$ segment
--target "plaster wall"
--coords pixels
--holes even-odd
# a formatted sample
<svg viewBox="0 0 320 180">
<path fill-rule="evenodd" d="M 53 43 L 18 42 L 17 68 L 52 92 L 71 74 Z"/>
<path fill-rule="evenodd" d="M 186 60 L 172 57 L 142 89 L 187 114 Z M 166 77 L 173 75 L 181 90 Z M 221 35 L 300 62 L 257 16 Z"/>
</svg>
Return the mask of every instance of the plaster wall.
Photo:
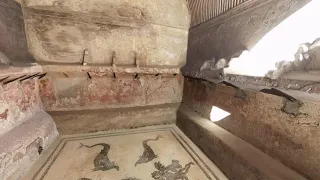
<svg viewBox="0 0 320 180">
<path fill-rule="evenodd" d="M 181 67 L 185 64 L 186 58 L 188 30 L 190 22 L 186 0 L 151 1 L 151 0 L 126 1 L 96 0 L 89 1 L 75 0 L 68 1 L 60 0 L 56 1 L 50 0 L 41 1 L 27 0 L 22 2 L 24 12 L 29 50 L 38 62 L 43 63 L 67 63 L 109 65 L 127 65 Z"/>
<path fill-rule="evenodd" d="M 50 143 L 57 137 L 58 133 L 55 124 L 50 115 L 45 112 L 44 111 L 39 94 L 38 82 L 36 78 L 24 80 L 25 81 L 16 80 L 16 78 L 29 76 L 37 72 L 30 68 L 28 73 L 24 73 L 27 68 L 16 68 L 17 72 L 12 72 L 12 68 L 1 68 L 0 77 L 1 81 L 0 90 L 0 179 L 6 179 L 11 180 L 20 179 L 23 175 L 39 157 L 42 150 L 47 148 Z"/>
<path fill-rule="evenodd" d="M 110 77 L 99 77 L 93 76 L 91 80 L 86 77 L 69 78 L 63 77 L 48 77 L 39 81 L 40 95 L 44 106 L 47 111 L 64 111 L 97 109 L 118 108 L 141 106 L 148 106 L 164 104 L 181 103 L 183 84 L 183 77 L 179 75 L 166 75 L 168 76 L 160 75 L 157 76 L 153 75 L 143 75 L 136 79 L 135 79 L 133 75 L 128 74 L 126 75 L 117 75 L 116 78 Z"/>
<path fill-rule="evenodd" d="M 260 149 L 282 163 L 303 175 L 312 179 L 319 179 L 320 175 L 319 166 L 319 132 L 319 111 L 320 106 L 316 103 L 304 102 L 301 107 L 294 108 L 285 98 L 260 92 L 249 91 L 245 90 L 240 93 L 239 90 L 227 86 L 219 85 L 205 81 L 188 78 L 185 81 L 185 85 L 182 103 L 186 105 L 203 116 L 208 119 L 211 117 L 219 116 L 219 114 L 210 114 L 213 106 L 221 109 L 231 114 L 223 119 L 216 121 L 216 124 Z M 287 109 L 293 110 L 289 114 Z"/>
</svg>

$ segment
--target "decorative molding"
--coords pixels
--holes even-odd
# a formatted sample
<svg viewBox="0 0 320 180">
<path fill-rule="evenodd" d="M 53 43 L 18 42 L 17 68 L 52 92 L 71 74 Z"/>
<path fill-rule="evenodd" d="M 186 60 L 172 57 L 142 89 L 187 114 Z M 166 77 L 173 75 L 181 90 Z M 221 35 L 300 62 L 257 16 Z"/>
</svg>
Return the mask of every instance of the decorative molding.
<svg viewBox="0 0 320 180">
<path fill-rule="evenodd" d="M 210 19 L 214 18 L 231 9 L 245 2 L 251 0 L 188 0 L 189 7 L 191 15 L 192 20 L 191 22 L 191 26 L 195 26 Z"/>
<path fill-rule="evenodd" d="M 230 18 L 235 17 L 253 9 L 260 8 L 258 7 L 264 6 L 276 0 L 247 0 L 241 4 L 225 12 L 220 15 L 202 23 L 198 25 L 191 28 L 190 29 L 190 33 L 201 33 L 202 31 L 215 25 L 218 23 L 225 21 Z"/>
</svg>

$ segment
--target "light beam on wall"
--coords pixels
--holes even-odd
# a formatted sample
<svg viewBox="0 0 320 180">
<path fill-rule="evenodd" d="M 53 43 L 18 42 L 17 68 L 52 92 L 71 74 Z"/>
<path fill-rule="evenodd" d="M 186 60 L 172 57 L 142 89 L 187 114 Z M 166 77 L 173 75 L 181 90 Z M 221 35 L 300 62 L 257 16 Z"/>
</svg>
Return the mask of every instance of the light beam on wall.
<svg viewBox="0 0 320 180">
<path fill-rule="evenodd" d="M 230 113 L 222 109 L 215 106 L 212 106 L 212 108 L 210 114 L 210 119 L 212 122 L 216 122 L 221 120 L 231 115 Z"/>
<path fill-rule="evenodd" d="M 276 70 L 275 63 L 283 60 L 290 61 L 294 61 L 294 55 L 297 51 L 298 47 L 301 43 L 312 43 L 315 39 L 320 37 L 320 27 L 318 23 L 320 18 L 320 13 L 319 9 L 320 5 L 320 0 L 314 0 L 297 11 L 281 23 L 266 35 L 247 53 L 239 58 L 232 60 L 229 65 L 225 72 L 231 74 L 236 74 L 254 76 L 263 76 L 270 70 Z"/>
</svg>

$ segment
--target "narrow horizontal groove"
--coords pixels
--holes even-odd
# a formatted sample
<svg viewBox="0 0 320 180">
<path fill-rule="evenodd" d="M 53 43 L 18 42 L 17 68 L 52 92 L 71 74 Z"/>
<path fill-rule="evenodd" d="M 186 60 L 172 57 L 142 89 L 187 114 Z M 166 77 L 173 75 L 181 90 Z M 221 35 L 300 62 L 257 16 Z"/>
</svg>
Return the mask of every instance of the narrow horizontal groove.
<svg viewBox="0 0 320 180">
<path fill-rule="evenodd" d="M 75 114 L 77 115 L 95 113 L 103 113 L 120 112 L 127 113 L 125 112 L 139 111 L 152 110 L 165 109 L 163 110 L 172 109 L 176 109 L 176 111 L 181 104 L 179 103 L 168 103 L 168 104 L 148 105 L 145 106 L 123 107 L 103 108 L 101 109 L 87 109 L 67 110 L 51 110 L 47 111 L 48 113 L 49 114 L 53 116 L 64 115 L 71 115 Z"/>
</svg>

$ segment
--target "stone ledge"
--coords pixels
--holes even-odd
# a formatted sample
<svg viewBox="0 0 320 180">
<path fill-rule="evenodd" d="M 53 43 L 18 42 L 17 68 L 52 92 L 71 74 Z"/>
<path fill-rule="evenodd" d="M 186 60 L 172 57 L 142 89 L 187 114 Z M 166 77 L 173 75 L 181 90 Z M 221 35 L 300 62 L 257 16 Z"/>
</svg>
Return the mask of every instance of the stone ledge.
<svg viewBox="0 0 320 180">
<path fill-rule="evenodd" d="M 0 70 L 0 79 L 7 76 L 16 75 L 14 76 L 20 75 L 36 73 L 42 72 L 42 67 L 40 65 L 36 64 L 26 64 L 19 66 L 15 66 L 1 67 Z"/>
<path fill-rule="evenodd" d="M 70 111 L 48 111 L 55 121 L 60 134 L 72 134 L 93 132 L 100 131 L 105 131 L 110 130 L 135 128 L 147 126 L 167 124 L 175 123 L 177 110 L 180 104 L 179 102 L 175 104 L 166 104 L 160 105 L 139 107 L 127 108 L 116 108 L 106 109 L 92 110 Z"/>
<path fill-rule="evenodd" d="M 19 179 L 30 167 L 39 157 L 39 147 L 46 148 L 58 135 L 54 122 L 50 116 L 46 112 L 42 111 L 36 114 L 23 123 L 18 126 L 7 133 L 0 137 L 0 179 Z"/>
<path fill-rule="evenodd" d="M 118 65 L 114 67 L 112 65 L 98 64 L 81 65 L 75 64 L 52 63 L 51 63 L 41 63 L 42 67 L 44 71 L 49 72 L 75 72 L 90 73 L 105 74 L 110 73 L 131 74 L 137 74 L 135 73 L 142 74 L 180 74 L 180 67 L 168 66 L 141 66 L 137 67 L 132 65 L 132 66 L 123 66 Z"/>
<path fill-rule="evenodd" d="M 319 80 L 315 81 L 311 80 L 302 80 L 284 79 L 286 78 L 274 80 L 270 79 L 267 79 L 263 77 L 258 77 L 239 75 L 232 75 L 228 74 L 224 80 L 218 79 L 202 76 L 198 76 L 194 73 L 185 73 L 183 74 L 185 78 L 192 79 L 209 82 L 214 84 L 218 84 L 222 82 L 222 81 L 226 81 L 244 90 L 254 91 L 255 92 L 259 92 L 263 89 L 275 88 L 280 90 L 292 96 L 301 101 L 307 102 L 318 103 L 320 102 L 320 84 Z"/>
<path fill-rule="evenodd" d="M 192 141 L 202 149 L 207 156 L 231 179 L 270 179 L 277 180 L 283 179 L 300 180 L 307 179 L 303 177 L 264 153 L 250 144 L 208 120 L 202 117 L 184 105 L 181 105 L 178 113 L 177 124 Z"/>
<path fill-rule="evenodd" d="M 147 0 L 141 1 L 137 1 L 129 5 L 121 1 L 101 0 L 81 1 L 75 3 L 66 2 L 63 0 L 58 0 L 53 2 L 47 1 L 42 2 L 35 0 L 26 0 L 21 2 L 22 7 L 26 10 L 28 10 L 36 14 L 44 14 L 47 16 L 55 16 L 60 17 L 63 12 L 65 20 L 71 16 L 78 16 L 78 20 L 87 17 L 92 17 L 91 21 L 96 22 L 110 24 L 110 22 L 117 25 L 130 24 L 138 23 L 142 25 L 148 24 L 152 24 L 181 29 L 186 30 L 190 27 L 189 22 L 187 2 L 179 1 L 167 1 L 166 3 Z"/>
</svg>

